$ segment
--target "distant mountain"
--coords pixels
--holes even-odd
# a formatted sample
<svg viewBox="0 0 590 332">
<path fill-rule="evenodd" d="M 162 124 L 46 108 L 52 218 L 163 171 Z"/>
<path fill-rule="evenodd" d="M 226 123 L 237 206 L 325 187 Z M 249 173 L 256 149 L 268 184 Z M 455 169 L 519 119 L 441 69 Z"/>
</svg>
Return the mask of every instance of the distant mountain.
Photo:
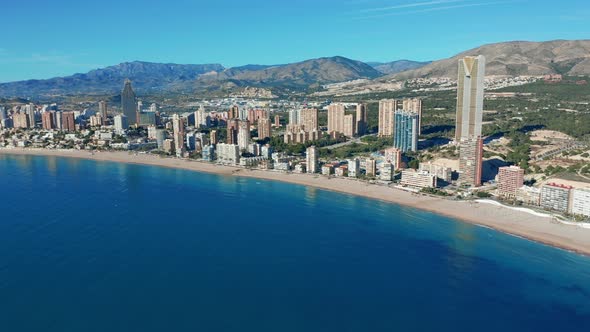
<svg viewBox="0 0 590 332">
<path fill-rule="evenodd" d="M 533 42 L 519 41 L 491 44 L 485 45 L 459 54 L 451 58 L 434 62 L 421 68 L 391 75 L 384 78 L 403 79 L 425 77 L 444 77 L 455 78 L 457 74 L 457 63 L 460 58 L 470 55 L 484 55 L 486 59 L 486 76 L 496 76 L 540 75 L 554 73 L 569 75 L 590 75 L 590 40 L 556 40 L 545 42 Z"/>
<path fill-rule="evenodd" d="M 134 89 L 142 93 L 151 91 L 172 90 L 185 90 L 201 75 L 212 72 L 218 72 L 224 70 L 224 66 L 217 64 L 191 65 L 168 64 L 134 61 L 91 71 L 87 73 L 42 80 L 31 80 L 0 84 L 0 96 L 42 96 L 74 94 L 94 94 L 117 93 L 121 91 L 123 81 L 127 78 L 132 80 Z"/>
<path fill-rule="evenodd" d="M 408 70 L 417 69 L 425 66 L 431 63 L 430 61 L 426 62 L 420 62 L 408 60 L 399 60 L 395 61 L 386 63 L 374 62 L 367 62 L 367 64 L 371 66 L 378 71 L 386 75 L 400 73 Z"/>
<path fill-rule="evenodd" d="M 365 63 L 338 56 L 333 57 L 314 59 L 292 64 L 271 66 L 264 68 L 250 68 L 244 67 L 232 68 L 216 73 L 201 76 L 198 80 L 198 85 L 212 87 L 233 87 L 238 86 L 300 88 L 305 88 L 311 85 L 334 83 L 364 78 L 370 79 L 382 76 L 380 72 Z"/>
</svg>

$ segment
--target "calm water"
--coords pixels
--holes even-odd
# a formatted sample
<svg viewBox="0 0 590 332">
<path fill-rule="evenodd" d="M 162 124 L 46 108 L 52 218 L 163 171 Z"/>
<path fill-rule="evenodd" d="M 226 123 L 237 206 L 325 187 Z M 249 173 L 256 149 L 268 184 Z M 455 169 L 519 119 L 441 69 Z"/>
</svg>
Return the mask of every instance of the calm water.
<svg viewBox="0 0 590 332">
<path fill-rule="evenodd" d="M 282 183 L 208 175 L 153 167 L 67 159 L 0 155 L 0 331 L 446 331 L 590 331 L 590 259 L 425 212 L 360 198 Z"/>
</svg>

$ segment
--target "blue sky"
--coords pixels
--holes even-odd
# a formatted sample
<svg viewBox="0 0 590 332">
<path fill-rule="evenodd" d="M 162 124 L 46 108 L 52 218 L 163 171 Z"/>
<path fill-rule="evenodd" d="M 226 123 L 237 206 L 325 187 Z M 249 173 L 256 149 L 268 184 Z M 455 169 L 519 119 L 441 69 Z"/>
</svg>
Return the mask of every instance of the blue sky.
<svg viewBox="0 0 590 332">
<path fill-rule="evenodd" d="M 273 64 L 294 62 L 317 57 L 340 55 L 364 61 L 389 61 L 401 59 L 424 60 L 442 59 L 485 43 L 515 40 L 590 39 L 590 3 L 586 0 L 421 0 L 245 0 L 170 0 L 164 1 L 112 0 L 90 1 L 54 0 L 4 0 L 0 24 L 0 82 L 35 78 L 39 79 L 66 75 L 134 60 L 181 63 L 220 63 L 227 67 L 248 64 Z"/>
</svg>

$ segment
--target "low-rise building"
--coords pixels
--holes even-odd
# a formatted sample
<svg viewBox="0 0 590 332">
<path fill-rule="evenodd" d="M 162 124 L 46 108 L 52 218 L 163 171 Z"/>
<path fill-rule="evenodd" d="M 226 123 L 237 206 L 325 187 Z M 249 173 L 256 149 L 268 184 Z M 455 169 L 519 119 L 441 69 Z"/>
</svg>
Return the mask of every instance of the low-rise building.
<svg viewBox="0 0 590 332">
<path fill-rule="evenodd" d="M 517 189 L 515 199 L 518 201 L 522 202 L 527 205 L 539 206 L 540 204 L 541 189 L 533 187 L 527 186 L 523 186 Z"/>
<path fill-rule="evenodd" d="M 422 172 L 411 169 L 407 169 L 402 171 L 401 180 L 401 185 L 406 186 L 417 188 L 433 188 L 437 187 L 437 177 L 427 172 Z"/>
</svg>

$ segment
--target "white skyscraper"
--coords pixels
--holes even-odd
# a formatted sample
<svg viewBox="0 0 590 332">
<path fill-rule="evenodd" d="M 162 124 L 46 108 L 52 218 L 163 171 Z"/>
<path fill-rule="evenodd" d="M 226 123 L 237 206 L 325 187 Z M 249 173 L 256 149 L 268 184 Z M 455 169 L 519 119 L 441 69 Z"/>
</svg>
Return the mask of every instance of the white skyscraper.
<svg viewBox="0 0 590 332">
<path fill-rule="evenodd" d="M 474 57 L 466 57 L 459 60 L 458 70 L 456 126 L 455 141 L 458 142 L 464 140 L 476 138 L 481 136 L 482 128 L 484 91 L 485 63 L 485 57 L 481 55 Z"/>
</svg>

